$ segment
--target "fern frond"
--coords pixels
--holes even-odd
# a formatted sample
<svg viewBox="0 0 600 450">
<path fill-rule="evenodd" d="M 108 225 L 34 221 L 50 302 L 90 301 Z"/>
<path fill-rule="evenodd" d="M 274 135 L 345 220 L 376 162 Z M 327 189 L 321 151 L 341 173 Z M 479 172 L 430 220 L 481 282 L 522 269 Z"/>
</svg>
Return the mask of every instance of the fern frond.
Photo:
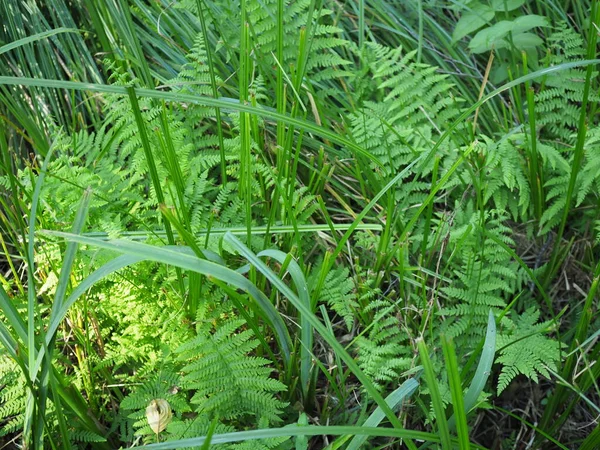
<svg viewBox="0 0 600 450">
<path fill-rule="evenodd" d="M 546 367 L 556 370 L 556 365 L 560 358 L 560 344 L 556 341 L 543 335 L 551 328 L 552 321 L 537 323 L 540 313 L 536 307 L 530 307 L 515 320 L 505 317 L 503 321 L 505 331 L 499 334 L 497 345 L 499 349 L 499 355 L 496 360 L 502 367 L 498 382 L 498 395 L 502 392 L 517 375 L 521 374 L 538 383 L 538 375 L 548 378 L 550 375 Z"/>
<path fill-rule="evenodd" d="M 273 395 L 285 389 L 285 385 L 269 376 L 273 370 L 268 367 L 269 361 L 263 358 L 249 355 L 258 345 L 258 341 L 254 339 L 252 330 L 243 330 L 245 320 L 232 318 L 219 323 L 216 330 L 211 323 L 199 323 L 196 337 L 182 345 L 177 351 L 179 360 L 189 362 L 183 367 L 185 387 L 194 391 L 191 401 L 197 412 L 210 416 L 214 414 L 223 419 L 242 419 L 248 415 L 257 418 L 265 417 L 271 423 L 280 421 L 280 414 L 285 404 Z"/>
</svg>

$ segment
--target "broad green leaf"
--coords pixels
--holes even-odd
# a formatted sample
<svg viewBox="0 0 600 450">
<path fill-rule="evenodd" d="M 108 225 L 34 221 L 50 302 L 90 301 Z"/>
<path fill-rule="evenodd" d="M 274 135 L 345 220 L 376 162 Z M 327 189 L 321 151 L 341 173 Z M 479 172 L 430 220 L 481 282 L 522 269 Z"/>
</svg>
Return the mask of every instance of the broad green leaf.
<svg viewBox="0 0 600 450">
<path fill-rule="evenodd" d="M 513 29 L 511 30 L 514 34 L 523 33 L 537 27 L 545 27 L 549 26 L 548 19 L 545 17 L 537 15 L 527 15 L 516 18 L 513 22 Z"/>
<path fill-rule="evenodd" d="M 525 2 L 525 0 L 492 0 L 491 4 L 491 8 L 495 11 L 511 11 L 516 9 L 522 6 Z"/>
<path fill-rule="evenodd" d="M 543 40 L 540 37 L 533 33 L 521 33 L 513 36 L 513 42 L 516 48 L 520 50 L 524 50 L 537 47 L 543 44 Z"/>
<path fill-rule="evenodd" d="M 548 22 L 546 18 L 538 15 L 526 15 L 518 18 L 512 21 L 503 20 L 493 25 L 478 32 L 468 45 L 473 53 L 482 53 L 493 49 L 506 48 L 509 42 L 505 39 L 511 31 L 513 34 L 513 41 L 518 36 L 534 28 L 548 26 Z M 533 43 L 540 42 L 526 36 L 523 40 L 523 47 L 516 47 L 521 48 L 532 47 L 528 44 L 540 45 Z"/>
<path fill-rule="evenodd" d="M 462 14 L 460 19 L 456 25 L 452 35 L 452 42 L 454 43 L 485 25 L 489 23 L 494 17 L 494 10 L 488 6 L 477 3 L 473 3 L 464 14 Z"/>
<path fill-rule="evenodd" d="M 513 21 L 507 21 L 503 20 L 490 27 L 483 29 L 476 34 L 469 44 L 469 49 L 474 53 L 482 53 L 490 50 L 493 48 L 502 48 L 506 46 L 505 41 L 503 44 L 503 39 L 507 36 L 509 32 L 513 31 L 514 25 Z"/>
</svg>

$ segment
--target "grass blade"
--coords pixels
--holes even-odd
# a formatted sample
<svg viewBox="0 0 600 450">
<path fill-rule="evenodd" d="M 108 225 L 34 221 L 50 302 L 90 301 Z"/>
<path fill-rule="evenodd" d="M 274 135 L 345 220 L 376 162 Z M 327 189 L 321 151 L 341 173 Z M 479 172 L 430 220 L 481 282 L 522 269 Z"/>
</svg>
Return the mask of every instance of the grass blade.
<svg viewBox="0 0 600 450">
<path fill-rule="evenodd" d="M 469 431 L 464 403 L 462 386 L 454 344 L 452 340 L 442 335 L 442 346 L 444 355 L 446 371 L 448 375 L 454 413 L 456 420 L 459 446 L 460 450 L 470 450 Z M 450 425 L 448 422 L 448 427 L 450 430 Z"/>
<path fill-rule="evenodd" d="M 426 346 L 423 340 L 419 340 L 417 344 L 420 356 L 421 362 L 424 368 L 424 373 L 427 384 L 429 390 L 438 429 L 438 434 L 440 435 L 441 445 L 443 450 L 452 450 L 452 445 L 450 437 L 449 428 L 445 410 L 432 363 Z"/>
<path fill-rule="evenodd" d="M 382 410 L 395 428 L 403 428 L 398 419 L 377 390 L 368 376 L 367 377 L 354 360 L 341 345 L 333 334 L 329 332 L 321 322 L 282 281 L 276 274 L 272 271 L 249 249 L 234 236 L 230 234 L 226 234 L 224 240 L 232 246 L 264 275 L 268 278 L 271 283 L 284 295 L 288 298 L 300 314 L 304 315 L 314 328 L 333 349 L 336 353 L 342 359 L 363 385 L 366 391 Z"/>
<path fill-rule="evenodd" d="M 20 39 L 4 45 L 0 47 L 0 55 L 4 53 L 24 45 L 31 43 L 62 33 L 76 33 L 80 31 L 73 28 L 64 28 L 62 27 L 42 32 Z"/>
<path fill-rule="evenodd" d="M 265 250 L 257 254 L 258 258 L 264 256 L 273 258 L 281 264 L 288 262 L 287 266 L 287 270 L 290 274 L 295 284 L 299 299 L 306 307 L 309 311 L 313 312 L 311 308 L 311 301 L 307 284 L 306 279 L 299 265 L 290 255 L 278 250 Z M 313 328 L 308 318 L 301 314 L 300 318 L 301 332 L 301 360 L 300 375 L 302 386 L 302 390 L 305 402 L 308 401 L 307 396 L 309 390 L 312 354 L 313 348 Z"/>
<path fill-rule="evenodd" d="M 44 230 L 44 233 L 63 238 L 67 240 L 110 250 L 134 257 L 138 257 L 140 261 L 144 260 L 159 262 L 213 277 L 249 293 L 256 302 L 263 317 L 273 327 L 285 360 L 289 362 L 290 354 L 290 338 L 284 322 L 278 312 L 265 296 L 252 283 L 239 273 L 226 267 L 207 260 L 203 260 L 192 254 L 180 252 L 181 246 L 178 250 L 168 247 L 158 247 L 136 242 L 119 239 L 118 240 L 104 241 L 70 233 Z"/>
<path fill-rule="evenodd" d="M 401 438 L 404 439 L 416 439 L 428 442 L 438 443 L 441 439 L 435 434 L 418 431 L 401 429 L 348 426 L 294 426 L 290 427 L 264 429 L 218 434 L 213 435 L 211 441 L 212 445 L 227 443 L 261 439 L 265 439 L 284 436 L 308 436 L 331 435 L 360 435 Z M 150 450 L 168 450 L 202 446 L 206 440 L 206 437 L 198 437 L 196 438 L 186 439 L 148 445 L 135 447 L 130 448 L 137 450 L 145 449 Z"/>
<path fill-rule="evenodd" d="M 419 385 L 416 379 L 410 378 L 404 382 L 401 386 L 388 395 L 385 400 L 389 407 L 395 410 L 402 402 L 410 397 L 417 389 Z M 383 411 L 378 407 L 363 424 L 364 427 L 377 427 L 385 416 Z M 364 443 L 367 439 L 367 436 L 356 435 L 351 441 L 346 450 L 358 450 Z"/>
</svg>

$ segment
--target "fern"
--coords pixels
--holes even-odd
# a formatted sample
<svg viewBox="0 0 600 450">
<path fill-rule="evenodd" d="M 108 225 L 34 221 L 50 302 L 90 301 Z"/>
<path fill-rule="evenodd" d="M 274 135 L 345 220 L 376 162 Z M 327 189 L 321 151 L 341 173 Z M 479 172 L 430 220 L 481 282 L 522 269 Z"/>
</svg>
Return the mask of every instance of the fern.
<svg viewBox="0 0 600 450">
<path fill-rule="evenodd" d="M 356 298 L 355 288 L 353 280 L 349 276 L 349 270 L 346 268 L 337 268 L 331 270 L 326 276 L 322 287 L 320 291 L 320 297 L 319 302 L 325 303 L 343 319 L 349 332 L 352 329 L 356 312 L 359 307 Z M 315 285 L 313 281 L 320 272 L 320 265 L 313 272 L 312 278 L 309 282 L 310 285 Z"/>
<path fill-rule="evenodd" d="M 399 323 L 396 306 L 386 299 L 372 301 L 365 307 L 365 312 L 374 314 L 367 333 L 357 337 L 356 342 L 358 353 L 358 363 L 362 370 L 371 377 L 376 387 L 381 390 L 389 383 L 397 384 L 402 372 L 410 368 L 412 364 L 412 359 L 408 342 L 408 336 L 403 332 Z"/>
<path fill-rule="evenodd" d="M 429 152 L 441 130 L 456 117 L 460 110 L 456 107 L 461 101 L 452 95 L 452 84 L 447 81 L 447 76 L 438 74 L 436 68 L 415 62 L 415 52 L 404 52 L 403 48 L 391 49 L 369 42 L 367 51 L 358 54 L 369 69 L 354 80 L 365 97 L 370 98 L 374 96 L 381 98 L 380 102 L 358 99 L 361 109 L 350 115 L 351 135 L 356 142 L 379 159 L 386 169 L 385 174 L 396 174 L 422 154 Z M 397 211 L 401 212 L 400 219 L 408 220 L 414 210 L 413 206 L 422 203 L 430 191 L 430 176 L 433 165 L 429 164 L 409 173 L 399 182 L 394 193 L 397 203 Z M 451 145 L 445 142 L 439 150 L 442 168 L 451 164 L 456 156 L 456 151 L 450 151 Z M 370 165 L 375 171 L 381 170 L 374 164 Z"/>
<path fill-rule="evenodd" d="M 550 375 L 548 368 L 555 371 L 557 362 L 560 361 L 560 350 L 559 343 L 543 335 L 552 325 L 552 321 L 537 323 L 541 313 L 535 307 L 531 307 L 514 320 L 506 316 L 503 320 L 504 331 L 498 335 L 497 346 L 499 353 L 496 362 L 502 365 L 498 381 L 498 395 L 502 392 L 517 375 L 521 374 L 538 383 L 538 374 L 549 379 Z"/>
<path fill-rule="evenodd" d="M 285 385 L 269 376 L 273 370 L 268 367 L 269 360 L 249 354 L 258 346 L 258 341 L 253 338 L 253 331 L 244 329 L 245 321 L 234 317 L 219 321 L 217 326 L 209 319 L 207 308 L 200 308 L 198 317 L 197 336 L 181 346 L 177 351 L 179 361 L 185 361 L 183 382 L 186 388 L 195 392 L 190 400 L 198 413 L 210 416 L 216 415 L 224 420 L 233 419 L 241 420 L 250 417 L 258 419 L 265 418 L 271 423 L 281 421 L 280 416 L 284 403 L 275 398 L 274 394 L 285 389 Z"/>
<path fill-rule="evenodd" d="M 23 374 L 21 370 L 15 362 L 5 354 L 0 353 L 0 437 L 8 435 L 19 430 L 23 426 L 26 401 L 26 382 Z"/>
<path fill-rule="evenodd" d="M 574 68 L 567 70 L 553 73 L 546 78 L 545 83 L 548 87 L 536 94 L 535 102 L 536 106 L 537 124 L 541 125 L 550 135 L 555 137 L 567 144 L 573 144 L 579 120 L 580 104 L 583 94 L 585 75 L 585 69 Z M 548 39 L 548 50 L 550 54 L 550 64 L 554 65 L 586 59 L 586 52 L 583 40 L 580 34 L 566 24 L 562 23 L 557 26 L 556 30 Z M 589 98 L 590 103 L 597 102 L 600 98 L 592 88 Z M 597 71 L 593 76 L 594 80 L 597 76 Z"/>
<path fill-rule="evenodd" d="M 542 228 L 540 234 L 545 234 L 559 223 L 562 216 L 562 212 L 566 206 L 566 196 L 571 176 L 572 157 L 568 160 L 558 153 L 556 149 L 549 151 L 552 147 L 544 146 L 542 155 L 551 159 L 554 176 L 546 182 L 545 186 L 548 190 L 546 198 L 550 205 L 544 212 L 541 219 Z M 596 127 L 588 131 L 584 145 L 584 159 L 582 168 L 578 171 L 574 190 L 576 194 L 575 205 L 579 206 L 591 197 L 595 205 L 600 194 L 600 166 L 598 162 L 600 153 L 600 128 Z"/>
<path fill-rule="evenodd" d="M 455 279 L 450 286 L 441 287 L 441 291 L 447 296 L 446 304 L 437 314 L 449 317 L 442 328 L 449 337 L 460 338 L 459 342 L 468 347 L 478 341 L 485 333 L 489 310 L 500 312 L 506 307 L 505 297 L 512 294 L 520 287 L 515 282 L 519 268 L 517 263 L 513 262 L 505 250 L 492 240 L 484 237 L 480 227 L 481 221 L 480 212 L 474 212 L 468 204 L 466 209 L 457 208 L 456 224 L 457 228 L 451 233 L 451 242 L 460 243 L 458 249 L 460 253 L 460 266 L 453 271 Z M 509 246 L 514 246 L 514 241 L 509 237 L 510 229 L 503 223 L 505 218 L 501 212 L 492 210 L 486 213 L 484 218 L 486 231 Z"/>
<path fill-rule="evenodd" d="M 495 142 L 486 136 L 482 136 L 483 141 L 479 145 L 482 171 L 483 169 L 486 175 L 481 177 L 482 182 L 483 200 L 486 204 L 493 198 L 494 209 L 510 211 L 513 219 L 528 217 L 528 209 L 530 205 L 530 188 L 526 173 L 526 162 L 519 148 L 525 141 L 525 136 L 520 134 L 505 137 L 498 142 Z"/>
</svg>

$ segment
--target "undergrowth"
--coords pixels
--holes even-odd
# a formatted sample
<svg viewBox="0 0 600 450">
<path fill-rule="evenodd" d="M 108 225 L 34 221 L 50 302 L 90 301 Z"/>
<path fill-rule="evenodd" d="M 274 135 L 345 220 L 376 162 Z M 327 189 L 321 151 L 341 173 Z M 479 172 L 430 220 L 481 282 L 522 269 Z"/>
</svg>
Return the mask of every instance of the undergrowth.
<svg viewBox="0 0 600 450">
<path fill-rule="evenodd" d="M 94 30 L 81 41 L 64 28 L 0 49 L 0 60 L 11 69 L 0 73 L 0 163 L 2 254 L 0 285 L 0 440 L 32 448 L 127 448 L 162 442 L 162 448 L 295 449 L 322 448 L 467 448 L 518 439 L 538 448 L 597 448 L 598 428 L 573 426 L 576 417 L 598 415 L 597 308 L 600 176 L 597 66 L 584 61 L 595 58 L 596 1 L 586 25 L 579 6 L 561 15 L 530 1 L 392 4 L 359 2 L 355 12 L 336 2 L 243 0 L 232 2 L 90 2 L 83 7 L 70 5 L 77 27 Z M 87 47 L 95 68 L 39 71 L 31 58 L 39 49 L 54 49 L 59 60 L 71 61 L 73 53 Z M 516 430 L 481 429 L 493 416 L 521 406 L 513 392 L 535 389 L 536 395 Z M 12 26 L 0 29 L 2 45 L 23 38 Z M 56 90 L 50 80 L 62 77 L 77 83 L 60 86 L 78 91 Z M 491 83 L 518 80 L 497 92 Z M 467 28 L 461 16 L 479 21 Z M 487 35 L 486 47 L 474 46 Z"/>
</svg>

